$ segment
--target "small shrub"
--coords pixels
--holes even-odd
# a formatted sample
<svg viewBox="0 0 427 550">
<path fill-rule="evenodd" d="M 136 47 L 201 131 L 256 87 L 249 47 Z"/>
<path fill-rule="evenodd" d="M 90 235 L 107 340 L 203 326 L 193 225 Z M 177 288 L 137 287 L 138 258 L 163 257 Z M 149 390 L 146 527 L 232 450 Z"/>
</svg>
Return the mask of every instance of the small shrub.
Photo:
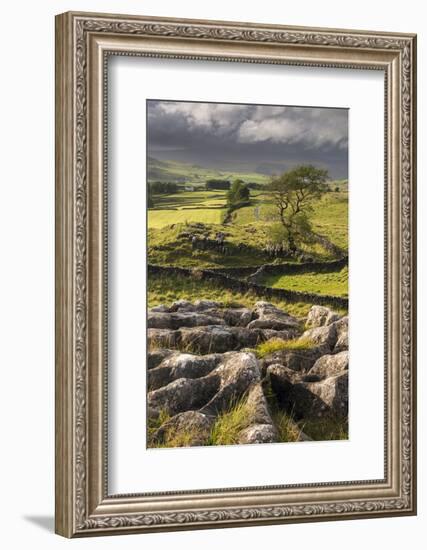
<svg viewBox="0 0 427 550">
<path fill-rule="evenodd" d="M 278 338 L 274 338 L 269 340 L 258 345 L 255 350 L 256 355 L 260 358 L 275 352 L 285 350 L 290 351 L 305 350 L 310 349 L 314 346 L 313 342 L 309 339 L 299 339 L 285 340 Z"/>
<path fill-rule="evenodd" d="M 209 441 L 209 445 L 230 445 L 238 443 L 238 436 L 240 431 L 249 426 L 250 422 L 250 411 L 246 400 L 243 399 L 234 403 L 229 409 L 218 416 L 212 428 Z"/>
</svg>

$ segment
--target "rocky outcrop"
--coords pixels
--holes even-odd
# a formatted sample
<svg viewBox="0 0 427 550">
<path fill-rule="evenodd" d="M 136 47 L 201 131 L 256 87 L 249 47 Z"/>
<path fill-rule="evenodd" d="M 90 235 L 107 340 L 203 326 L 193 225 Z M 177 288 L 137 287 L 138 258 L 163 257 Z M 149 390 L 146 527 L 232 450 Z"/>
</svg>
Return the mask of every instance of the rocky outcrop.
<svg viewBox="0 0 427 550">
<path fill-rule="evenodd" d="M 195 378 L 178 378 L 157 389 L 149 391 L 147 398 L 149 414 L 156 414 L 161 410 L 171 415 L 190 410 L 198 409 L 206 414 L 215 416 L 225 409 L 233 402 L 242 397 L 252 384 L 260 381 L 260 372 L 256 358 L 252 353 L 229 352 L 224 354 L 220 363 L 209 374 Z M 197 358 L 192 365 L 201 364 L 208 368 L 215 364 L 216 358 L 212 358 L 204 363 L 203 358 Z M 156 370 L 164 368 L 161 364 Z"/>
<path fill-rule="evenodd" d="M 336 353 L 344 350 L 348 350 L 349 345 L 348 342 L 348 316 L 345 316 L 335 323 L 336 328 L 337 332 L 337 340 L 334 348 L 334 352 Z"/>
<path fill-rule="evenodd" d="M 255 319 L 249 323 L 248 328 L 252 329 L 256 328 L 278 330 L 278 331 L 287 330 L 298 332 L 300 329 L 300 323 L 296 318 L 290 315 L 271 304 L 267 302 L 257 302 L 254 309 Z"/>
<path fill-rule="evenodd" d="M 291 331 L 278 331 L 270 329 L 250 329 L 246 327 L 230 327 L 223 325 L 210 325 L 201 327 L 183 328 L 178 330 L 162 329 L 148 329 L 147 333 L 148 347 L 152 350 L 162 347 L 179 349 L 185 351 L 203 354 L 214 353 L 223 353 L 232 350 L 238 351 L 243 348 L 254 347 L 261 343 L 273 338 L 277 338 L 285 340 L 291 339 L 295 336 L 295 332 Z"/>
<path fill-rule="evenodd" d="M 156 368 L 150 369 L 147 374 L 148 386 L 148 390 L 154 390 L 166 385 L 180 378 L 200 378 L 208 374 L 220 363 L 223 358 L 222 354 L 213 354 L 201 356 L 196 356 L 191 354 L 181 353 L 175 353 L 167 356 Z"/>
<path fill-rule="evenodd" d="M 175 330 L 184 327 L 194 327 L 212 325 L 220 325 L 225 323 L 222 318 L 202 313 L 187 311 L 177 313 L 155 312 L 149 311 L 147 318 L 147 328 L 170 329 Z"/>
<path fill-rule="evenodd" d="M 267 302 L 257 302 L 253 309 L 238 305 L 229 308 L 211 300 L 200 300 L 193 303 L 181 299 L 170 306 L 153 308 L 149 313 L 147 372 L 147 408 L 149 421 L 156 427 L 150 429 L 149 444 L 155 446 L 185 446 L 210 445 L 215 422 L 239 403 L 244 403 L 244 414 L 233 442 L 237 444 L 273 443 L 280 441 L 280 433 L 271 410 L 272 404 L 287 413 L 291 422 L 320 417 L 330 414 L 345 416 L 348 410 L 348 317 L 336 318 L 335 312 L 312 308 L 308 317 L 306 326 L 311 325 L 301 336 L 301 321 Z M 300 338 L 305 344 L 294 349 L 284 349 L 268 354 L 260 359 L 253 350 L 258 344 L 273 338 L 285 341 Z M 294 430 L 299 441 L 311 440 L 295 423 Z"/>
<path fill-rule="evenodd" d="M 308 375 L 303 375 L 276 363 L 268 367 L 267 374 L 270 378 L 271 386 L 276 395 L 279 402 L 284 409 L 298 420 L 302 418 L 323 416 L 329 414 L 337 414 L 345 417 L 348 413 L 348 371 L 323 378 L 319 375 L 309 372 Z"/>
<path fill-rule="evenodd" d="M 161 349 L 155 349 L 147 354 L 147 367 L 149 370 L 155 368 L 163 362 L 166 358 L 177 354 L 177 352 L 173 350 L 165 349 L 159 348 Z"/>
<path fill-rule="evenodd" d="M 340 315 L 337 313 L 332 311 L 327 307 L 315 305 L 311 309 L 307 317 L 306 328 L 315 328 L 329 325 L 336 321 L 340 320 Z"/>
<path fill-rule="evenodd" d="M 298 372 L 307 373 L 312 368 L 315 363 L 325 352 L 324 346 L 314 346 L 306 349 L 296 350 L 280 350 L 267 355 L 261 360 L 261 365 L 263 369 L 263 372 L 266 371 L 267 367 L 273 364 L 279 364 Z"/>
<path fill-rule="evenodd" d="M 349 362 L 349 355 L 348 351 L 343 351 L 333 355 L 325 355 L 319 358 L 314 365 L 309 371 L 310 375 L 319 377 L 319 379 L 323 379 L 340 374 L 346 370 L 348 370 Z"/>
<path fill-rule="evenodd" d="M 267 302 L 257 302 L 253 310 L 240 305 L 225 308 L 216 302 L 205 300 L 197 301 L 193 304 L 185 300 L 174 302 L 169 308 L 153 308 L 148 313 L 147 323 L 148 329 L 147 334 L 149 350 L 154 350 L 158 348 L 172 348 L 200 354 L 219 353 L 255 346 L 271 338 L 291 339 L 301 333 L 299 320 Z"/>
<path fill-rule="evenodd" d="M 239 437 L 238 444 L 270 443 L 278 442 L 277 436 L 277 432 L 272 424 L 256 424 L 248 427 L 241 431 Z"/>
<path fill-rule="evenodd" d="M 322 347 L 325 351 L 329 350 L 332 351 L 337 341 L 337 332 L 336 327 L 334 322 L 333 324 L 309 329 L 305 331 L 301 337 L 301 340 L 305 340 L 310 341 L 317 345 Z"/>
<path fill-rule="evenodd" d="M 151 443 L 158 446 L 162 445 L 169 446 L 202 446 L 208 443 L 212 426 L 214 419 L 203 414 L 197 411 L 187 411 L 176 415 L 162 425 L 151 437 Z"/>
</svg>

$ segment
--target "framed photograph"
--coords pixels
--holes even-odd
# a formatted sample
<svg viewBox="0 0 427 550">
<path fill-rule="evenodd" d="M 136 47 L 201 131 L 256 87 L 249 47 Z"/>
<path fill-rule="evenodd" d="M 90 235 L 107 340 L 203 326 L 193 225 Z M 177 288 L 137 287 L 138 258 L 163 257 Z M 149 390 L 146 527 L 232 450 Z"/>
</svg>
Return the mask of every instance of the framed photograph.
<svg viewBox="0 0 427 550">
<path fill-rule="evenodd" d="M 409 34 L 325 29 L 68 12 L 56 17 L 56 533 L 69 537 L 407 515 L 416 514 L 415 333 L 416 262 L 415 205 L 416 36 Z"/>
</svg>

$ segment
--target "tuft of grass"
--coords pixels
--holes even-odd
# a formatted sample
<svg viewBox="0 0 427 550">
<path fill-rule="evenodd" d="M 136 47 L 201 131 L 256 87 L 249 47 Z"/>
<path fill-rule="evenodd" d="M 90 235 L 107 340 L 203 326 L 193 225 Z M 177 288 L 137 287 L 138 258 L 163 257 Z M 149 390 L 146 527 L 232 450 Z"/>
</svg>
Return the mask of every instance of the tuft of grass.
<svg viewBox="0 0 427 550">
<path fill-rule="evenodd" d="M 324 417 L 318 418 L 305 419 L 301 426 L 301 430 L 314 440 L 317 441 L 342 440 L 348 440 L 348 417 L 329 415 Z"/>
<path fill-rule="evenodd" d="M 148 421 L 148 448 L 160 448 L 183 447 L 191 446 L 196 438 L 201 434 L 195 429 L 190 429 L 186 430 L 173 428 L 167 430 L 162 441 L 153 441 L 153 435 L 162 425 L 172 418 L 166 410 L 162 409 L 158 417 L 156 418 L 150 418 Z"/>
<path fill-rule="evenodd" d="M 158 418 L 148 418 L 147 427 L 148 439 L 149 443 L 154 434 L 164 423 L 168 421 L 171 417 L 165 409 L 161 409 Z"/>
<path fill-rule="evenodd" d="M 313 342 L 307 338 L 301 339 L 297 339 L 285 340 L 278 338 L 273 338 L 269 340 L 260 344 L 256 347 L 254 351 L 258 358 L 262 358 L 270 354 L 275 352 L 284 350 L 289 351 L 305 350 L 310 349 L 314 346 Z"/>
<path fill-rule="evenodd" d="M 278 432 L 280 442 L 294 442 L 298 441 L 302 430 L 295 422 L 292 417 L 292 416 L 283 411 L 277 410 L 272 414 L 272 418 Z"/>
<path fill-rule="evenodd" d="M 208 445 L 232 445 L 238 443 L 238 436 L 241 431 L 250 425 L 250 410 L 246 400 L 242 398 L 242 400 L 235 402 L 229 409 L 218 416 L 212 428 Z"/>
<path fill-rule="evenodd" d="M 188 447 L 193 445 L 196 438 L 200 435 L 198 431 L 194 429 L 190 430 L 184 430 L 170 429 L 166 434 L 164 439 L 162 443 L 157 443 L 152 446 L 157 448 L 164 447 L 170 448 L 183 447 Z"/>
</svg>

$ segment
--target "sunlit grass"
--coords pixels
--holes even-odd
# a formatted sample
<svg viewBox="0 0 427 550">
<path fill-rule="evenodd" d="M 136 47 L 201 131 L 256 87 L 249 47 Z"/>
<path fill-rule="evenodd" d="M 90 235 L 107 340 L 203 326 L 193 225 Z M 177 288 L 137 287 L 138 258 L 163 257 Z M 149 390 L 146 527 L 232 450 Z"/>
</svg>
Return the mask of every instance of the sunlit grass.
<svg viewBox="0 0 427 550">
<path fill-rule="evenodd" d="M 263 285 L 276 288 L 326 295 L 344 297 L 348 297 L 348 266 L 337 272 L 307 272 L 298 274 L 280 275 L 269 275 L 259 282 Z"/>
<path fill-rule="evenodd" d="M 188 300 L 193 302 L 199 299 L 207 299 L 217 301 L 221 303 L 226 307 L 232 307 L 237 304 L 247 307 L 252 308 L 256 302 L 262 300 L 262 298 L 252 293 L 241 293 L 223 288 L 211 281 L 197 280 L 190 277 L 174 275 L 151 276 L 148 277 L 148 307 L 152 307 L 163 304 L 167 305 L 177 300 L 181 299 Z M 305 317 L 310 309 L 311 304 L 296 302 L 298 303 L 292 303 L 269 297 L 269 301 L 284 311 L 297 317 Z"/>
<path fill-rule="evenodd" d="M 276 411 L 272 414 L 272 418 L 277 430 L 280 442 L 294 442 L 299 441 L 301 432 L 302 430 L 289 414 L 283 411 Z"/>
<path fill-rule="evenodd" d="M 228 410 L 220 414 L 216 419 L 211 431 L 209 442 L 210 445 L 232 445 L 238 443 L 238 437 L 241 431 L 250 425 L 250 415 L 251 411 L 246 400 L 243 399 L 233 404 L 232 404 Z"/>
<path fill-rule="evenodd" d="M 279 351 L 294 351 L 311 349 L 314 345 L 312 341 L 306 338 L 302 339 L 297 339 L 285 340 L 278 338 L 273 338 L 269 340 L 258 345 L 254 350 L 256 354 L 260 359 L 272 353 Z"/>
<path fill-rule="evenodd" d="M 149 210 L 148 215 L 148 227 L 158 229 L 173 224 L 191 222 L 200 222 L 213 224 L 217 224 L 221 223 L 225 209 L 221 208 L 201 208 L 171 210 Z"/>
</svg>

